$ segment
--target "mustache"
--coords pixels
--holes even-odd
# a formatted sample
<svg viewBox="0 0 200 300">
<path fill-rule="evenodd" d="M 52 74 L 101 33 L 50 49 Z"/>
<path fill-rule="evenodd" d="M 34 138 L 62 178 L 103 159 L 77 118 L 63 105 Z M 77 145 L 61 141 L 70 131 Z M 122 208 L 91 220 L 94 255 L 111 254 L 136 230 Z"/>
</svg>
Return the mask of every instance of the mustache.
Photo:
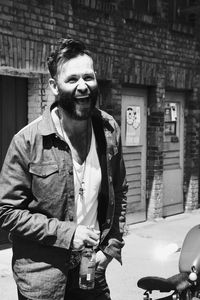
<svg viewBox="0 0 200 300">
<path fill-rule="evenodd" d="M 70 94 L 69 94 L 64 91 L 59 90 L 59 94 L 56 96 L 56 100 L 67 100 L 74 101 L 78 100 L 78 97 L 75 96 L 75 92 L 77 91 L 74 91 Z M 86 99 L 87 97 L 91 100 L 95 100 L 96 102 L 99 94 L 99 90 L 98 88 L 94 89 L 89 88 L 90 93 L 89 94 L 85 94 L 81 95 L 80 97 L 80 99 L 82 95 L 82 99 L 83 98 L 85 97 Z"/>
</svg>

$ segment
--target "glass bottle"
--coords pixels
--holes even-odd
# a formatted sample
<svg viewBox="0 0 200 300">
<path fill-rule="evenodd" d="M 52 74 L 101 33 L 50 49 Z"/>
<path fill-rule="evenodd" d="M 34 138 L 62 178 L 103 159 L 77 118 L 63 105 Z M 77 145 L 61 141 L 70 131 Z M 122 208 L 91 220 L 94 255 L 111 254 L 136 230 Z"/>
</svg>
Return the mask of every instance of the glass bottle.
<svg viewBox="0 0 200 300">
<path fill-rule="evenodd" d="M 88 244 L 83 250 L 81 259 L 79 275 L 79 287 L 82 289 L 88 289 L 86 290 L 92 289 L 94 288 L 95 280 L 95 275 L 96 257 L 96 253 L 92 246 L 88 246 Z"/>
</svg>

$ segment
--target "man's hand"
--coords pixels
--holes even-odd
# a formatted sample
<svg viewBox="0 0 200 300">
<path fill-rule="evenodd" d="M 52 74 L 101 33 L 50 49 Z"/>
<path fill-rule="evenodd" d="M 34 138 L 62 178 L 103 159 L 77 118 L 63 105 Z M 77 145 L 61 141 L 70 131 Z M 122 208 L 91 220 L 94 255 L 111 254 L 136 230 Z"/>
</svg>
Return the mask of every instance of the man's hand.
<svg viewBox="0 0 200 300">
<path fill-rule="evenodd" d="M 112 258 L 112 257 L 104 253 L 100 250 L 96 253 L 96 268 L 99 269 L 103 269 L 105 270 L 110 262 L 111 262 Z"/>
<path fill-rule="evenodd" d="M 82 249 L 86 244 L 93 246 L 97 246 L 99 243 L 99 241 L 100 231 L 90 228 L 84 225 L 78 225 L 74 235 L 73 244 L 73 249 L 78 251 Z"/>
<path fill-rule="evenodd" d="M 104 254 L 101 250 L 96 253 L 96 261 L 95 280 L 95 289 L 100 292 L 103 296 L 103 299 L 111 300 L 110 296 L 110 292 L 106 279 L 106 269 L 108 265 L 112 259 L 112 257 L 106 254 Z"/>
</svg>

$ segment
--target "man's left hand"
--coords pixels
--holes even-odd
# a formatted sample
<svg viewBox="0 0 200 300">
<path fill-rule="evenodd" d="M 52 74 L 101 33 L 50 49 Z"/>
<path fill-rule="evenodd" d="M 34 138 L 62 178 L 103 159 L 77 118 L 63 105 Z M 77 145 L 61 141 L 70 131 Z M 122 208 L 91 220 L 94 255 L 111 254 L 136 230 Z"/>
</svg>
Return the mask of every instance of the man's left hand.
<svg viewBox="0 0 200 300">
<path fill-rule="evenodd" d="M 108 265 L 112 259 L 112 257 L 104 253 L 101 250 L 96 253 L 96 262 L 95 281 L 95 287 L 97 294 L 99 291 L 99 297 L 96 298 L 99 299 L 104 299 L 111 300 L 110 296 L 110 292 L 106 279 L 106 269 Z"/>
<path fill-rule="evenodd" d="M 100 250 L 96 253 L 96 268 L 104 269 L 105 270 L 110 262 L 111 262 L 112 258 L 112 257 L 104 253 Z"/>
</svg>

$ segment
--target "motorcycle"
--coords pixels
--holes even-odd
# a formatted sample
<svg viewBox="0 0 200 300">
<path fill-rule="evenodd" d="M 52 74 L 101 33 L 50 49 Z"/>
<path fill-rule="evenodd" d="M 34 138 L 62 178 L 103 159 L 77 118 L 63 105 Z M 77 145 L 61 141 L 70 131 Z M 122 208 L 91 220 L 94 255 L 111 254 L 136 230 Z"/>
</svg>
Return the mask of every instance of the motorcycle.
<svg viewBox="0 0 200 300">
<path fill-rule="evenodd" d="M 161 298 L 157 298 L 157 300 L 196 300 L 200 299 L 200 225 L 196 225 L 188 231 L 184 240 L 182 247 L 180 251 L 179 264 L 179 273 L 168 278 L 159 277 L 153 276 L 147 276 L 142 278 L 138 280 L 137 285 L 141 289 L 145 290 L 143 297 L 144 300 L 152 300 L 151 295 L 154 290 L 161 293 L 170 293 L 170 294 Z"/>
</svg>

